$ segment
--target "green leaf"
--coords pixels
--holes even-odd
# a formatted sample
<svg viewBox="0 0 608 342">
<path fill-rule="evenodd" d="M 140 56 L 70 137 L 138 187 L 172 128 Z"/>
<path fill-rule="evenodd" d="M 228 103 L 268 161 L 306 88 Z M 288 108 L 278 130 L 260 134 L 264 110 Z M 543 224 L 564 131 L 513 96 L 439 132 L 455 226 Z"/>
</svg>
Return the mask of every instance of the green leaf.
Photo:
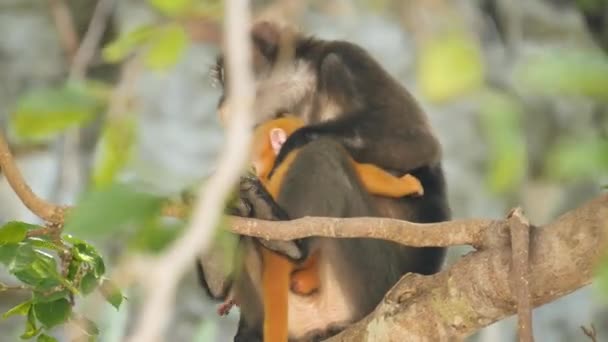
<svg viewBox="0 0 608 342">
<path fill-rule="evenodd" d="M 63 246 L 58 245 L 56 242 L 50 240 L 50 239 L 43 237 L 29 237 L 25 242 L 30 245 L 34 247 L 41 248 L 54 251 L 60 251 L 64 250 Z"/>
<path fill-rule="evenodd" d="M 147 0 L 151 5 L 160 12 L 170 17 L 185 14 L 193 9 L 194 1 L 192 0 Z"/>
<path fill-rule="evenodd" d="M 51 290 L 43 291 L 37 290 L 33 291 L 33 303 L 51 302 L 55 301 L 59 299 L 68 297 L 70 295 L 70 291 L 66 289 L 61 288 L 53 289 L 51 286 Z M 56 288 L 59 285 L 55 285 Z"/>
<path fill-rule="evenodd" d="M 497 93 L 486 93 L 483 99 L 480 118 L 489 150 L 488 154 L 490 156 L 486 182 L 491 191 L 501 194 L 511 192 L 524 180 L 527 170 L 527 153 L 521 123 L 521 116 L 522 110 L 514 100 L 503 94 Z"/>
<path fill-rule="evenodd" d="M 99 276 L 98 278 L 95 274 L 91 272 L 88 272 L 82 279 L 80 285 L 81 292 L 86 295 L 90 293 L 98 287 L 100 280 Z"/>
<path fill-rule="evenodd" d="M 17 244 L 2 244 L 4 245 L 0 245 L 0 262 L 2 262 L 5 266 L 9 266 L 12 263 L 16 256 L 19 245 Z"/>
<path fill-rule="evenodd" d="M 152 69 L 165 69 L 176 64 L 183 54 L 188 45 L 187 35 L 182 26 L 176 23 L 171 23 L 159 29 L 158 33 L 152 39 L 145 58 L 145 65 Z"/>
<path fill-rule="evenodd" d="M 581 139 L 565 139 L 557 143 L 553 149 L 548 154 L 545 166 L 545 170 L 548 176 L 553 179 L 570 180 L 584 179 L 597 176 L 608 174 L 608 140 L 597 138 L 590 138 L 586 137 Z"/>
<path fill-rule="evenodd" d="M 22 241 L 26 238 L 27 231 L 31 225 L 24 223 L 16 221 L 10 221 L 0 228 L 0 244 L 5 244 L 18 243 Z"/>
<path fill-rule="evenodd" d="M 28 318 L 26 322 L 26 328 L 25 332 L 21 335 L 21 339 L 30 339 L 34 337 L 40 333 L 41 329 L 42 328 L 37 328 L 35 315 L 33 305 L 31 305 L 28 311 Z"/>
<path fill-rule="evenodd" d="M 483 66 L 481 54 L 478 46 L 474 40 L 458 30 L 453 32 L 436 36 L 425 42 L 419 51 L 417 66 L 417 78 L 422 92 L 431 102 L 445 102 L 479 89 L 483 83 Z"/>
<path fill-rule="evenodd" d="M 36 317 L 41 323 L 44 327 L 48 329 L 63 323 L 67 321 L 70 316 L 72 311 L 72 307 L 67 299 L 63 298 L 52 302 L 37 303 L 33 305 L 34 312 Z"/>
<path fill-rule="evenodd" d="M 42 251 L 33 249 L 30 245 L 19 245 L 14 261 L 9 265 L 9 272 L 16 276 L 20 280 L 26 284 L 34 286 L 36 290 L 43 291 L 47 291 L 62 284 L 62 280 L 57 270 L 57 265 L 55 259 L 50 255 Z"/>
<path fill-rule="evenodd" d="M 99 289 L 101 293 L 108 302 L 117 309 L 118 311 L 122 302 L 124 297 L 119 289 L 112 281 L 105 279 Z"/>
<path fill-rule="evenodd" d="M 32 300 L 28 300 L 17 305 L 10 309 L 2 315 L 2 318 L 5 319 L 14 315 L 23 315 L 23 316 L 27 315 L 30 309 L 32 304 Z"/>
<path fill-rule="evenodd" d="M 105 125 L 98 147 L 98 152 L 93 172 L 93 182 L 96 188 L 100 188 L 110 185 L 114 180 L 119 171 L 123 169 L 127 163 L 131 155 L 136 135 L 136 123 L 134 115 L 123 115 L 118 118 L 109 120 Z"/>
<path fill-rule="evenodd" d="M 29 140 L 47 140 L 71 127 L 83 124 L 93 119 L 102 107 L 102 103 L 80 86 L 74 84 L 70 84 L 59 88 L 37 89 L 27 94 L 18 101 L 17 108 L 12 117 L 11 126 L 18 137 Z"/>
<path fill-rule="evenodd" d="M 553 49 L 523 62 L 515 67 L 515 80 L 524 92 L 531 95 L 540 94 L 575 96 L 586 96 L 604 103 L 608 102 L 608 59 L 604 53 L 593 51 L 584 51 L 557 49 Z"/>
<path fill-rule="evenodd" d="M 59 341 L 55 338 L 51 336 L 44 334 L 42 334 L 38 337 L 37 342 L 57 342 Z"/>
<path fill-rule="evenodd" d="M 163 202 L 162 198 L 136 191 L 125 185 L 114 184 L 106 188 L 89 193 L 68 215 L 65 226 L 65 230 L 71 232 L 89 236 L 98 236 L 109 235 L 124 227 L 125 224 L 134 223 L 140 223 L 149 218 L 159 214 Z"/>
<path fill-rule="evenodd" d="M 132 53 L 134 49 L 147 42 L 157 29 L 157 27 L 152 25 L 143 25 L 125 34 L 120 35 L 118 39 L 105 46 L 102 51 L 102 55 L 105 61 L 112 63 L 120 62 L 122 60 Z"/>
</svg>

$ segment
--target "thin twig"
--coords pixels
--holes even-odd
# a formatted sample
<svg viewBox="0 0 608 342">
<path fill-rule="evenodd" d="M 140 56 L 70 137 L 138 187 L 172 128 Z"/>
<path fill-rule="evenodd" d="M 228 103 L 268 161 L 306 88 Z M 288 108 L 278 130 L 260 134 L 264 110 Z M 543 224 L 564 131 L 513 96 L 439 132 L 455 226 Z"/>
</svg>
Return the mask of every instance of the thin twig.
<svg viewBox="0 0 608 342">
<path fill-rule="evenodd" d="M 250 23 L 248 2 L 243 0 L 231 0 L 226 3 L 227 13 L 225 25 L 229 74 L 230 94 L 235 101 L 230 102 L 231 114 L 226 136 L 226 147 L 218 164 L 217 171 L 199 192 L 198 200 L 195 205 L 190 225 L 186 230 L 153 265 L 140 279 L 141 283 L 147 286 L 147 297 L 144 301 L 141 315 L 129 340 L 133 342 L 144 341 L 162 341 L 168 321 L 173 311 L 176 288 L 183 275 L 191 268 L 197 256 L 204 250 L 210 242 L 216 226 L 221 217 L 225 201 L 242 171 L 248 158 L 248 146 L 250 139 L 250 119 L 249 112 L 254 99 L 253 78 L 250 70 L 251 52 L 248 32 Z"/>
<path fill-rule="evenodd" d="M 78 48 L 78 36 L 70 10 L 64 0 L 49 0 L 52 15 L 59 37 L 61 44 L 70 63 L 72 62 Z"/>
<path fill-rule="evenodd" d="M 235 217 L 230 217 L 229 230 L 234 233 L 250 236 L 276 240 L 291 240 L 313 236 L 334 237 L 342 238 L 365 237 L 387 240 L 414 247 L 470 245 L 477 248 L 484 247 L 491 248 L 494 242 L 490 237 L 498 231 L 496 230 L 489 231 L 491 227 L 501 228 L 505 226 L 504 221 L 484 219 L 471 219 L 423 224 L 388 218 L 365 217 L 349 218 L 306 217 L 289 221 L 272 221 Z"/>
<path fill-rule="evenodd" d="M 511 284 L 517 303 L 518 325 L 519 342 L 533 342 L 532 309 L 530 294 L 529 258 L 530 238 L 530 225 L 521 208 L 515 208 L 509 215 L 509 221 L 511 236 L 512 261 L 511 278 Z"/>
<path fill-rule="evenodd" d="M 594 325 L 592 324 L 591 323 L 590 328 L 583 326 L 580 327 L 584 334 L 593 342 L 597 342 L 597 331 Z"/>
<path fill-rule="evenodd" d="M 98 47 L 107 26 L 108 20 L 114 6 L 114 0 L 99 0 L 95 8 L 87 30 L 82 41 L 75 54 L 70 68 L 69 79 L 84 79 L 86 75 L 88 67 L 92 60 L 98 50 Z"/>
<path fill-rule="evenodd" d="M 48 202 L 38 197 L 27 184 L 15 163 L 6 141 L 2 133 L 0 133 L 0 167 L 9 184 L 24 205 L 33 213 L 45 221 L 59 224 L 63 223 L 67 208 L 63 206 L 59 206 Z"/>
</svg>

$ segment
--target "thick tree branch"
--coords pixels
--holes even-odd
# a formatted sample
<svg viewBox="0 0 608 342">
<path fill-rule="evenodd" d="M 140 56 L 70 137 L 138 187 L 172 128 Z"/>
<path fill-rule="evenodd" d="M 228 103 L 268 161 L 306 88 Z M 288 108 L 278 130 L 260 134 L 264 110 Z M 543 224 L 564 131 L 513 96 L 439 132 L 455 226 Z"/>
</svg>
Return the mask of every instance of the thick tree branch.
<svg viewBox="0 0 608 342">
<path fill-rule="evenodd" d="M 330 341 L 447 341 L 468 336 L 481 328 L 515 313 L 517 294 L 513 293 L 510 284 L 511 251 L 508 234 L 500 234 L 504 239 L 503 247 L 478 251 L 467 255 L 451 267 L 433 276 L 407 275 L 389 292 L 385 299 L 371 314 Z M 552 301 L 590 283 L 594 267 L 608 244 L 608 195 L 603 195 L 564 215 L 548 225 L 530 230 L 530 292 L 532 305 L 536 307 Z M 508 231 L 507 223 L 503 222 L 501 230 Z"/>
</svg>

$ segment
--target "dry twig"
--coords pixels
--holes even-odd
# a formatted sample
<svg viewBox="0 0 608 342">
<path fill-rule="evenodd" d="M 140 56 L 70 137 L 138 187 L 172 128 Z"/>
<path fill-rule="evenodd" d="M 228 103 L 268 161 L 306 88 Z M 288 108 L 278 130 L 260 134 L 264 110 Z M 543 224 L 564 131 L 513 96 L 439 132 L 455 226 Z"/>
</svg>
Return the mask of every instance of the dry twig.
<svg viewBox="0 0 608 342">
<path fill-rule="evenodd" d="M 521 208 L 516 208 L 510 213 L 508 218 L 510 224 L 512 260 L 511 279 L 512 292 L 516 294 L 518 321 L 518 333 L 520 342 L 533 342 L 532 311 L 530 295 L 529 259 L 530 235 L 530 225 L 528 221 L 525 217 Z"/>
</svg>

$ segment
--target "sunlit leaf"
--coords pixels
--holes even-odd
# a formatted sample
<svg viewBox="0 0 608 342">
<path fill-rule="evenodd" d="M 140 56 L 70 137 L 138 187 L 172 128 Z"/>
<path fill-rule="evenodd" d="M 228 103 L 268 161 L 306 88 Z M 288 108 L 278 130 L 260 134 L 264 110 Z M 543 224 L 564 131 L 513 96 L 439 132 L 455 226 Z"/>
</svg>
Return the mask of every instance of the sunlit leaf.
<svg viewBox="0 0 608 342">
<path fill-rule="evenodd" d="M 515 101 L 502 94 L 496 93 L 488 93 L 484 95 L 480 116 L 483 129 L 488 148 L 489 166 L 486 182 L 491 191 L 498 193 L 514 191 L 523 180 L 526 174 L 527 166 L 527 156 L 524 136 L 521 124 L 521 110 Z"/>
<path fill-rule="evenodd" d="M 71 314 L 72 308 L 68 300 L 64 298 L 58 300 L 50 302 L 37 303 L 33 305 L 34 312 L 36 317 L 41 324 L 47 328 L 51 328 L 55 326 L 63 323 L 67 321 Z"/>
<path fill-rule="evenodd" d="M 417 78 L 422 92 L 430 101 L 439 102 L 449 101 L 462 95 L 479 89 L 483 82 L 483 67 L 481 55 L 477 43 L 462 33 L 457 32 L 436 36 L 424 42 L 420 49 L 417 58 Z"/>
<path fill-rule="evenodd" d="M 192 0 L 147 0 L 151 5 L 160 12 L 168 16 L 175 16 L 185 14 L 192 9 L 192 5 L 196 2 Z"/>
<path fill-rule="evenodd" d="M 182 26 L 178 24 L 169 24 L 159 29 L 159 30 L 151 40 L 150 45 L 145 58 L 145 62 L 146 66 L 152 69 L 165 69 L 177 63 L 183 54 L 188 44 L 187 34 Z"/>
<path fill-rule="evenodd" d="M 99 289 L 101 293 L 108 302 L 109 303 L 118 310 L 119 310 L 121 304 L 124 298 L 119 288 L 111 281 L 106 279 L 103 282 Z"/>
<path fill-rule="evenodd" d="M 5 244 L 18 243 L 24 240 L 26 236 L 29 225 L 21 222 L 15 221 L 10 221 L 0 228 L 0 244 Z"/>
<path fill-rule="evenodd" d="M 44 264 L 47 264 L 51 267 L 56 266 L 55 260 L 51 256 L 37 253 L 37 251 L 27 244 L 19 246 L 14 260 L 9 267 L 9 272 L 13 274 L 21 281 L 32 286 L 36 286 L 44 281 L 50 275 L 45 270 Z"/>
<path fill-rule="evenodd" d="M 36 319 L 34 311 L 33 305 L 29 307 L 27 317 L 28 315 L 28 318 L 26 322 L 26 327 L 25 332 L 21 335 L 21 339 L 30 339 L 34 337 L 40 333 L 41 329 L 42 328 L 37 328 Z"/>
<path fill-rule="evenodd" d="M 44 334 L 38 335 L 37 342 L 57 342 L 59 341 L 55 338 L 51 336 Z"/>
<path fill-rule="evenodd" d="M 515 73 L 516 81 L 526 94 L 542 94 L 576 96 L 586 96 L 602 102 L 608 102 L 608 57 L 600 52 L 570 50 L 552 50 L 524 61 L 517 65 Z"/>
<path fill-rule="evenodd" d="M 112 63 L 118 62 L 122 60 L 134 51 L 138 47 L 147 42 L 157 29 L 154 25 L 143 25 L 127 33 L 120 35 L 119 38 L 105 46 L 102 51 L 102 55 L 105 61 Z"/>
<path fill-rule="evenodd" d="M 16 135 L 21 138 L 31 140 L 42 140 L 47 139 L 70 128 L 87 122 L 93 119 L 103 104 L 83 87 L 70 84 L 59 88 L 37 89 L 32 91 L 19 99 L 16 111 L 12 114 L 11 126 Z"/>
<path fill-rule="evenodd" d="M 557 179 L 583 179 L 596 176 L 608 174 L 608 142 L 604 139 L 598 139 L 587 138 L 583 139 L 568 139 L 560 141 L 549 153 L 546 162 L 545 169 L 548 176 Z"/>
<path fill-rule="evenodd" d="M 106 188 L 89 193 L 69 214 L 66 221 L 65 230 L 71 232 L 91 236 L 109 235 L 120 229 L 124 224 L 141 222 L 159 213 L 163 201 L 159 197 L 133 190 L 127 186 L 118 184 L 114 184 Z"/>
<path fill-rule="evenodd" d="M 27 315 L 30 308 L 32 304 L 32 302 L 28 300 L 28 301 L 23 302 L 10 309 L 2 315 L 2 318 L 5 319 L 14 315 L 23 315 L 23 316 Z"/>
<path fill-rule="evenodd" d="M 130 157 L 135 139 L 136 130 L 135 119 L 133 115 L 124 115 L 119 118 L 109 120 L 105 126 L 99 144 L 99 148 L 93 172 L 93 179 L 94 185 L 98 188 L 107 186 L 113 182 L 118 172 L 123 169 Z"/>
</svg>

